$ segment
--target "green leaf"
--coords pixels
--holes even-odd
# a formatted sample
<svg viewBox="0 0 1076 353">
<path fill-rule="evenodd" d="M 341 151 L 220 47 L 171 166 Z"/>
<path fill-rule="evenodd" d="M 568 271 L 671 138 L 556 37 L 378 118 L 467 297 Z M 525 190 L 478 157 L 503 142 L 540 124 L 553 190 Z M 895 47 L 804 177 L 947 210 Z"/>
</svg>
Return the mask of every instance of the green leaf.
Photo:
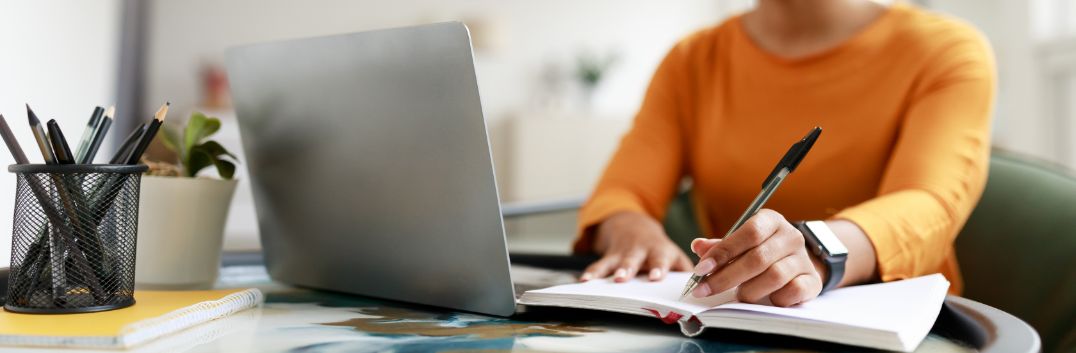
<svg viewBox="0 0 1076 353">
<path fill-rule="evenodd" d="M 200 148 L 205 150 L 206 152 L 215 157 L 217 156 L 226 155 L 234 159 L 238 159 L 235 155 L 228 151 L 221 145 L 215 141 L 207 141 L 195 147 Z"/>
<path fill-rule="evenodd" d="M 189 120 L 185 131 L 184 142 L 184 148 L 188 150 L 192 149 L 204 139 L 218 131 L 221 127 L 221 123 L 219 119 L 207 116 L 199 112 L 193 112 Z"/>
<path fill-rule="evenodd" d="M 235 164 L 231 162 L 224 160 L 213 158 L 214 164 L 217 169 L 218 173 L 223 179 L 228 180 L 233 179 L 236 168 Z"/>
<path fill-rule="evenodd" d="M 207 141 L 203 143 L 195 146 L 191 150 L 191 166 L 188 171 L 189 176 L 193 177 L 202 169 L 209 166 L 211 164 L 216 167 L 219 175 L 224 179 L 232 179 L 236 168 L 235 163 L 221 158 L 226 156 L 236 160 L 237 158 L 218 143 L 214 141 Z"/>
<path fill-rule="evenodd" d="M 184 171 L 187 177 L 195 177 L 200 170 L 213 164 L 213 158 L 210 154 L 203 150 L 198 148 L 194 148 L 190 150 L 190 156 Z"/>
</svg>

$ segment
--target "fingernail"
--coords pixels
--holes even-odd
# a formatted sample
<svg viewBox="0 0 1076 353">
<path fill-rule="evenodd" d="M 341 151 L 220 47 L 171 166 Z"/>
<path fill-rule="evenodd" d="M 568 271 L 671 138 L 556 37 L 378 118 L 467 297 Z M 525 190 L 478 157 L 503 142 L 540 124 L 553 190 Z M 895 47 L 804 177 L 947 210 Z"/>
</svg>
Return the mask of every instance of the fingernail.
<svg viewBox="0 0 1076 353">
<path fill-rule="evenodd" d="M 653 268 L 649 273 L 649 279 L 653 281 L 659 280 L 660 279 L 662 274 L 662 270 L 658 268 Z"/>
<path fill-rule="evenodd" d="M 694 273 L 697 275 L 705 275 L 709 274 L 714 270 L 716 266 L 716 262 L 710 258 L 706 258 L 698 264 L 695 268 Z"/>
<path fill-rule="evenodd" d="M 711 289 L 709 285 L 705 283 L 701 283 L 693 290 L 692 295 L 697 298 L 700 298 L 708 296 L 711 294 Z"/>
<path fill-rule="evenodd" d="M 696 238 L 691 241 L 690 249 L 693 250 L 691 251 L 695 253 L 699 252 L 695 249 L 698 247 L 698 243 L 705 240 L 704 238 Z"/>
<path fill-rule="evenodd" d="M 621 268 L 616 270 L 613 277 L 616 279 L 622 279 L 626 278 L 627 271 L 626 270 L 626 269 Z"/>
<path fill-rule="evenodd" d="M 592 280 L 592 274 L 590 273 L 584 273 L 580 278 L 579 280 L 582 282 L 585 282 L 590 280 L 591 278 Z"/>
</svg>

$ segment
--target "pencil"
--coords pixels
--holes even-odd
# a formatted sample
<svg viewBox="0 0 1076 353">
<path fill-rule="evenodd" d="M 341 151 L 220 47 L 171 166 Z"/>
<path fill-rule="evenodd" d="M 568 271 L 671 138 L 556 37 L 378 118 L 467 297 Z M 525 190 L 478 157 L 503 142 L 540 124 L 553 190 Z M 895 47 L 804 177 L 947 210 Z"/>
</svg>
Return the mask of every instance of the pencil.
<svg viewBox="0 0 1076 353">
<path fill-rule="evenodd" d="M 75 159 L 65 138 L 63 133 L 55 119 L 51 119 L 47 124 L 49 137 L 56 159 L 57 164 L 75 164 Z"/>
<path fill-rule="evenodd" d="M 143 123 L 135 129 L 126 137 L 118 150 L 109 163 L 112 164 L 120 164 L 126 161 L 128 156 L 141 135 L 145 132 L 147 125 Z"/>
<path fill-rule="evenodd" d="M 79 161 L 83 160 L 85 155 L 87 152 L 92 140 L 94 133 L 101 121 L 104 111 L 104 107 L 97 106 L 92 113 L 85 129 L 78 143 L 75 155 L 75 160 Z"/>
<path fill-rule="evenodd" d="M 112 123 L 115 110 L 115 106 L 110 106 L 105 112 L 100 122 L 96 125 L 88 147 L 86 151 L 77 162 L 80 164 L 92 164 L 93 161 L 109 130 Z"/>
<path fill-rule="evenodd" d="M 30 127 L 46 164 L 56 164 L 55 155 L 52 149 L 47 135 L 45 131 L 41 126 L 40 122 L 36 115 L 28 105 L 26 105 L 28 119 Z"/>
<path fill-rule="evenodd" d="M 11 153 L 17 164 L 30 164 L 24 152 L 21 148 L 13 133 L 2 114 L 0 114 L 0 133 L 10 153 Z"/>
<path fill-rule="evenodd" d="M 167 114 L 170 102 L 167 102 L 160 107 L 154 117 L 147 126 L 145 131 L 140 138 L 139 141 L 132 150 L 125 164 L 131 165 L 138 164 L 138 163 L 157 133 Z"/>
</svg>

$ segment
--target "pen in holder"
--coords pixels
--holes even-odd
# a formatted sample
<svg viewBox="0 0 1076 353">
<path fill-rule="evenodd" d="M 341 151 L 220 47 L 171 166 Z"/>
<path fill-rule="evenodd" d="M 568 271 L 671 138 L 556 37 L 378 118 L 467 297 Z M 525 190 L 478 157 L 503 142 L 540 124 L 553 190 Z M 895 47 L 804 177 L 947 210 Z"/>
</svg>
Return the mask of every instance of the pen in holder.
<svg viewBox="0 0 1076 353">
<path fill-rule="evenodd" d="M 102 311 L 134 305 L 135 256 L 141 174 L 148 169 L 145 165 L 55 165 L 26 164 L 9 166 L 8 170 L 18 176 L 13 225 L 11 264 L 5 310 L 27 313 L 72 313 Z"/>
</svg>

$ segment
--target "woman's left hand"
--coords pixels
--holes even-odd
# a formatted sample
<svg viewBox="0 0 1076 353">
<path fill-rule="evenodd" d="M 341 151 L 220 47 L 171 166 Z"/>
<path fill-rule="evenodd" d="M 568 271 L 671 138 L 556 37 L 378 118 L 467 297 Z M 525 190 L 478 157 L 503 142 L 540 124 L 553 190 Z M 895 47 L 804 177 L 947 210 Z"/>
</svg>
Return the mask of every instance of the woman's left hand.
<svg viewBox="0 0 1076 353">
<path fill-rule="evenodd" d="M 750 303 L 762 303 L 768 298 L 773 305 L 785 307 L 804 302 L 814 298 L 820 293 L 823 281 L 821 263 L 808 253 L 804 245 L 805 241 L 802 234 L 780 214 L 772 210 L 762 209 L 748 220 L 745 224 L 724 239 L 697 239 L 691 243 L 692 250 L 701 257 L 694 273 L 702 275 L 710 274 L 691 294 L 696 297 L 704 297 L 719 293 L 738 286 L 738 300 Z"/>
</svg>

